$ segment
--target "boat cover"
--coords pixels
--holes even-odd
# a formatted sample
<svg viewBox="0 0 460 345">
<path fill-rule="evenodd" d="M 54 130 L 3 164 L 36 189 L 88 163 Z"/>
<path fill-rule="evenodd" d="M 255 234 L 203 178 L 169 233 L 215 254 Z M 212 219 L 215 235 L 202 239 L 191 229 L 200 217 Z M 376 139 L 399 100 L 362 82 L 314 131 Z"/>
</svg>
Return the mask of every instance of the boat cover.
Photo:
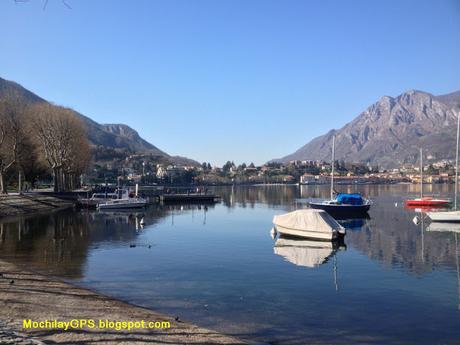
<svg viewBox="0 0 460 345">
<path fill-rule="evenodd" d="M 339 193 L 337 196 L 337 202 L 342 203 L 340 204 L 359 205 L 363 205 L 363 199 L 361 195 L 356 193 L 355 194 Z"/>
<path fill-rule="evenodd" d="M 282 215 L 278 215 L 274 216 L 273 221 L 274 224 L 287 228 L 293 229 L 331 233 L 334 229 L 338 231 L 342 229 L 341 225 L 324 210 L 314 209 L 301 209 Z"/>
</svg>

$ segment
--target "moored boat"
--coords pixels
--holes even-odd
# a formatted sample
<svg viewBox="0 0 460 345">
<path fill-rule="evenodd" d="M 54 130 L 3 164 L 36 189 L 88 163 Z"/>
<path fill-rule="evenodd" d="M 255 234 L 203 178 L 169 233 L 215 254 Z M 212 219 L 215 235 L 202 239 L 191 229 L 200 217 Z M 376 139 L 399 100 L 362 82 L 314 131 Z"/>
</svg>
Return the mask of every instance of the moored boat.
<svg viewBox="0 0 460 345">
<path fill-rule="evenodd" d="M 274 216 L 273 221 L 277 232 L 283 235 L 293 236 L 323 240 L 332 240 L 336 239 L 341 235 L 345 235 L 345 228 L 342 226 L 324 210 L 306 209 L 301 209 L 282 215 L 278 215 Z"/>
<path fill-rule="evenodd" d="M 460 111 L 457 114 L 457 130 L 456 153 L 455 177 L 454 209 L 453 211 L 432 212 L 428 212 L 428 217 L 434 222 L 460 222 L 460 211 L 457 210 L 458 183 L 458 168 L 459 152 L 460 130 Z"/>
<path fill-rule="evenodd" d="M 333 216 L 341 216 L 346 215 L 351 217 L 355 216 L 366 215 L 370 208 L 371 204 L 370 200 L 365 199 L 359 194 L 351 194 L 339 193 L 335 199 L 318 202 L 309 202 L 310 207 L 314 209 L 321 209 Z"/>
<path fill-rule="evenodd" d="M 313 209 L 320 209 L 325 211 L 331 215 L 340 217 L 345 216 L 349 217 L 360 216 L 368 212 L 372 204 L 370 200 L 364 198 L 358 193 L 349 194 L 347 193 L 340 193 L 335 196 L 334 187 L 334 177 L 335 155 L 335 134 L 332 139 L 331 181 L 330 192 L 330 199 L 318 202 L 309 202 L 309 206 Z"/>
<path fill-rule="evenodd" d="M 77 206 L 79 207 L 86 208 L 95 208 L 101 203 L 111 200 L 117 199 L 118 197 L 117 193 L 95 193 L 89 198 L 79 198 L 77 202 Z"/>
<path fill-rule="evenodd" d="M 420 198 L 411 199 L 404 202 L 407 207 L 441 207 L 450 204 L 450 200 L 431 197 L 424 197 L 423 194 L 423 151 L 420 147 L 420 165 L 419 170 L 420 168 Z"/>
<path fill-rule="evenodd" d="M 422 198 L 417 198 L 405 201 L 406 206 L 411 207 L 418 207 L 416 206 L 425 207 L 439 207 L 448 205 L 451 201 L 446 199 L 441 199 L 430 197 L 420 197 Z"/>
<path fill-rule="evenodd" d="M 124 189 L 118 191 L 118 198 L 113 200 L 109 200 L 98 204 L 98 208 L 101 210 L 114 209 L 125 209 L 142 208 L 146 206 L 147 200 L 143 198 L 137 196 L 137 194 L 133 197 L 130 196 L 128 190 Z"/>
<path fill-rule="evenodd" d="M 434 222 L 460 222 L 460 211 L 446 211 L 444 212 L 428 212 L 427 214 L 430 219 Z"/>
<path fill-rule="evenodd" d="M 102 203 L 99 204 L 98 207 L 100 210 L 113 209 L 124 209 L 141 208 L 145 207 L 147 203 L 145 199 L 141 198 L 131 198 L 127 199 L 120 199 L 112 200 Z"/>
</svg>

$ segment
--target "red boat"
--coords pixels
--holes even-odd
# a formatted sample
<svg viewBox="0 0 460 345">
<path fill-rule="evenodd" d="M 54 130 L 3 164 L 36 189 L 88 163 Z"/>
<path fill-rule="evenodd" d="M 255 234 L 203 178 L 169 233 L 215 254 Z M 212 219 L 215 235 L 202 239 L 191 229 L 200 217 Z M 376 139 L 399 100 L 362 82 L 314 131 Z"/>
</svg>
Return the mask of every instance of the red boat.
<svg viewBox="0 0 460 345">
<path fill-rule="evenodd" d="M 420 148 L 420 169 L 419 167 L 420 175 L 420 198 L 416 198 L 411 200 L 406 200 L 405 203 L 406 207 L 423 207 L 421 208 L 430 207 L 438 207 L 445 206 L 450 204 L 450 200 L 444 199 L 438 199 L 431 197 L 423 197 L 423 152 Z"/>
<path fill-rule="evenodd" d="M 432 206 L 444 206 L 449 204 L 451 200 L 442 199 L 438 199 L 431 197 L 425 197 L 421 198 L 418 198 L 410 200 L 405 201 L 406 206 L 419 206 L 423 207 Z"/>
</svg>

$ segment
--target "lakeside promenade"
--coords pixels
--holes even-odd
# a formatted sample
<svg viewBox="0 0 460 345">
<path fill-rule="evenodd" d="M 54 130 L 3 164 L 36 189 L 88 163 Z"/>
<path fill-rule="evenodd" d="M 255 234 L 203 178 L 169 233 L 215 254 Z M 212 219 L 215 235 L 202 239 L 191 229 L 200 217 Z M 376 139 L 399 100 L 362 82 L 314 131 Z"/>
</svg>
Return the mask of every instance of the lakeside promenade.
<svg viewBox="0 0 460 345">
<path fill-rule="evenodd" d="M 99 344 L 103 345 L 108 344 L 225 344 L 229 345 L 248 344 L 238 339 L 196 326 L 188 322 L 147 309 L 129 304 L 64 282 L 52 277 L 24 270 L 12 264 L 0 260 L 0 344 Z M 170 322 L 170 328 L 118 330 L 112 329 L 88 328 L 63 330 L 55 329 L 23 329 L 23 320 L 30 320 L 38 321 L 53 320 L 65 321 L 78 320 L 151 321 Z"/>
</svg>

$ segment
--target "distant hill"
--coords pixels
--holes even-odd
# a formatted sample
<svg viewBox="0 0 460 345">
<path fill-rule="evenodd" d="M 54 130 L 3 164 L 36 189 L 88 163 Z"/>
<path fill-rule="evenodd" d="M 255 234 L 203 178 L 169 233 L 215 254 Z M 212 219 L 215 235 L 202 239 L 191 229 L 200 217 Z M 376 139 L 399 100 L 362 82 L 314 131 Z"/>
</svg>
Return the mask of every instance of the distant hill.
<svg viewBox="0 0 460 345">
<path fill-rule="evenodd" d="M 171 156 L 140 137 L 136 130 L 124 124 L 99 124 L 88 117 L 75 111 L 75 114 L 81 118 L 86 126 L 88 138 L 90 142 L 93 146 L 102 146 L 107 148 L 120 149 L 126 149 L 133 152 L 140 153 L 147 153 L 166 158 L 176 164 L 187 164 L 196 165 L 200 163 L 187 158 L 176 156 Z M 0 99 L 7 94 L 13 94 L 24 100 L 25 103 L 30 104 L 47 101 L 38 96 L 17 83 L 0 78 Z"/>
<path fill-rule="evenodd" d="M 332 136 L 336 134 L 336 159 L 345 161 L 378 164 L 384 167 L 392 167 L 399 166 L 404 163 L 415 163 L 418 159 L 420 146 L 424 149 L 427 157 L 434 161 L 445 159 L 453 159 L 455 155 L 455 145 L 457 117 L 455 110 L 460 111 L 460 90 L 446 95 L 435 96 L 422 91 L 412 90 L 395 97 L 385 96 L 370 106 L 353 120 L 338 130 L 331 130 L 327 133 L 314 139 L 293 153 L 275 161 L 287 162 L 293 160 L 331 160 Z"/>
</svg>

